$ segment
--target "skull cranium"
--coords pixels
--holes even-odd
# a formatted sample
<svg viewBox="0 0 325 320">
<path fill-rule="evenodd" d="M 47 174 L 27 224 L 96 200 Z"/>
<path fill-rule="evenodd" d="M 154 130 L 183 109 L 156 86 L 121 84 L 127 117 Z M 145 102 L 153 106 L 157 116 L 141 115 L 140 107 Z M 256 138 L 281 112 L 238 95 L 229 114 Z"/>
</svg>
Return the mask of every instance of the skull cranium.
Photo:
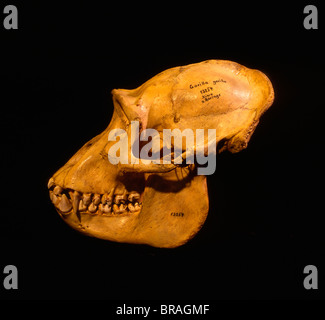
<svg viewBox="0 0 325 320">
<path fill-rule="evenodd" d="M 206 218 L 209 209 L 206 176 L 196 174 L 196 164 L 177 165 L 172 164 L 141 163 L 113 164 L 108 161 L 108 152 L 114 141 L 108 141 L 109 132 L 117 128 L 126 131 L 130 140 L 131 121 L 138 121 L 140 125 L 140 132 L 148 128 L 154 129 L 161 135 L 165 129 L 178 129 L 182 131 L 189 128 L 194 131 L 198 129 L 216 129 L 213 145 L 218 146 L 218 152 L 226 150 L 237 152 L 245 148 L 261 116 L 272 104 L 274 97 L 272 85 L 268 78 L 260 71 L 252 70 L 231 61 L 209 60 L 200 63 L 169 69 L 157 75 L 134 90 L 117 89 L 113 90 L 114 112 L 110 123 L 105 131 L 85 144 L 49 181 L 50 197 L 61 217 L 73 228 L 85 234 L 112 241 L 147 244 L 158 247 L 176 247 L 185 243 L 199 231 Z M 200 147 L 207 155 L 209 142 L 205 139 L 199 147 L 196 143 L 191 150 L 195 153 Z M 133 155 L 132 143 L 128 143 L 128 156 Z M 181 150 L 185 153 L 189 151 L 183 145 Z"/>
</svg>

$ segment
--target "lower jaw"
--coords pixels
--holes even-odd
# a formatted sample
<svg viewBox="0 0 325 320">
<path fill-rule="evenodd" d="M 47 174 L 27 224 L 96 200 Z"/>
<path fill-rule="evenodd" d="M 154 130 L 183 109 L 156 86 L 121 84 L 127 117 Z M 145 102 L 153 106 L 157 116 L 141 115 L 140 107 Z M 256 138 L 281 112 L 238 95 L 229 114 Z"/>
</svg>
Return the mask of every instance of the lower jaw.
<svg viewBox="0 0 325 320">
<path fill-rule="evenodd" d="M 125 213 L 117 215 L 108 215 L 90 214 L 83 212 L 76 214 L 73 211 L 68 214 L 62 214 L 59 209 L 56 209 L 62 219 L 72 228 L 85 235 L 115 242 L 138 243 L 144 243 L 140 241 L 137 241 L 137 237 L 132 234 L 132 230 L 134 230 L 138 223 L 138 219 L 141 211 L 130 214 L 131 213 Z"/>
<path fill-rule="evenodd" d="M 143 190 L 139 190 L 140 198 L 142 205 L 140 211 L 105 215 L 102 212 L 76 211 L 72 209 L 62 211 L 56 206 L 57 211 L 62 218 L 68 225 L 82 234 L 110 241 L 137 244 L 144 244 L 162 248 L 173 248 L 184 244 L 196 234 L 203 224 L 208 213 L 208 200 L 206 182 L 205 176 L 190 176 L 182 180 L 178 180 L 175 173 L 170 173 L 165 179 L 166 174 L 162 176 L 156 175 L 150 175 L 146 180 L 146 184 Z M 74 191 L 71 189 L 72 196 L 70 196 L 72 201 Z M 180 216 L 174 213 L 182 213 Z"/>
</svg>

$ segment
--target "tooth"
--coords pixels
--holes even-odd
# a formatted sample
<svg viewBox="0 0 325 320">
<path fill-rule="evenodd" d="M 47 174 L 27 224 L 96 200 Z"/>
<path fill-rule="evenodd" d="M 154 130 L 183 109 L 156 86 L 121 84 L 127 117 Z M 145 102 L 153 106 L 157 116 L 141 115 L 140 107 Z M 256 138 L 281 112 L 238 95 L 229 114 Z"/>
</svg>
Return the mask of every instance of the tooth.
<svg viewBox="0 0 325 320">
<path fill-rule="evenodd" d="M 101 202 L 98 207 L 98 211 L 99 209 L 102 213 L 106 214 L 111 212 L 111 206 L 107 204 L 103 205 Z"/>
<path fill-rule="evenodd" d="M 103 204 L 99 204 L 99 209 L 103 214 L 107 214 L 111 212 L 111 208 L 108 204 L 104 205 Z"/>
<path fill-rule="evenodd" d="M 54 205 L 57 206 L 57 205 L 60 201 L 60 198 L 56 195 L 53 193 L 52 194 L 51 200 Z"/>
<path fill-rule="evenodd" d="M 110 203 L 111 204 L 112 202 L 112 198 L 109 194 L 105 193 L 102 197 L 102 204 L 105 205 L 106 203 Z"/>
<path fill-rule="evenodd" d="M 58 209 L 63 213 L 67 213 L 68 212 L 72 209 L 72 205 L 71 202 L 70 202 L 65 194 L 63 194 L 61 200 L 58 205 Z"/>
<path fill-rule="evenodd" d="M 123 204 L 121 204 L 119 208 L 119 212 L 122 213 L 126 211 L 127 205 Z"/>
<path fill-rule="evenodd" d="M 111 211 L 111 207 L 107 204 L 103 207 L 103 211 L 106 213 L 110 213 Z"/>
<path fill-rule="evenodd" d="M 128 199 L 131 203 L 132 202 L 135 200 L 139 200 L 140 198 L 140 194 L 136 192 L 131 192 L 128 197 Z"/>
<path fill-rule="evenodd" d="M 112 192 L 113 190 L 113 194 L 116 195 L 122 195 L 126 193 L 126 190 L 124 186 L 120 185 L 117 186 L 110 191 Z"/>
<path fill-rule="evenodd" d="M 61 194 L 63 190 L 60 186 L 56 186 L 53 191 L 55 195 L 60 195 Z"/>
<path fill-rule="evenodd" d="M 77 214 L 79 206 L 79 203 L 81 199 L 81 193 L 77 192 L 79 191 L 74 191 L 73 196 L 73 209 L 74 213 L 76 213 Z"/>
<path fill-rule="evenodd" d="M 84 205 L 83 200 L 80 200 L 78 210 L 81 211 L 86 211 L 88 207 Z"/>
<path fill-rule="evenodd" d="M 135 208 L 132 203 L 129 203 L 128 206 L 129 211 L 132 212 L 136 211 Z"/>
<path fill-rule="evenodd" d="M 97 211 L 97 207 L 93 202 L 89 205 L 88 210 L 89 212 L 94 213 Z"/>
<path fill-rule="evenodd" d="M 54 184 L 54 179 L 52 178 L 50 178 L 48 184 L 48 189 L 50 189 Z"/>
<path fill-rule="evenodd" d="M 141 206 L 137 201 L 134 205 L 135 211 L 139 211 L 141 208 Z"/>
<path fill-rule="evenodd" d="M 87 193 L 83 195 L 83 200 L 82 198 L 84 205 L 88 207 L 90 205 L 91 201 L 91 193 Z"/>
<path fill-rule="evenodd" d="M 123 202 L 127 200 L 127 196 L 125 191 L 124 194 L 120 195 L 115 195 L 114 203 L 115 202 L 117 204 L 123 203 Z"/>
<path fill-rule="evenodd" d="M 113 204 L 113 212 L 115 213 L 119 213 L 119 209 L 117 204 Z"/>
<path fill-rule="evenodd" d="M 92 201 L 93 201 L 93 203 L 97 206 L 101 201 L 101 197 L 100 199 L 101 195 L 99 194 L 95 194 Z"/>
</svg>

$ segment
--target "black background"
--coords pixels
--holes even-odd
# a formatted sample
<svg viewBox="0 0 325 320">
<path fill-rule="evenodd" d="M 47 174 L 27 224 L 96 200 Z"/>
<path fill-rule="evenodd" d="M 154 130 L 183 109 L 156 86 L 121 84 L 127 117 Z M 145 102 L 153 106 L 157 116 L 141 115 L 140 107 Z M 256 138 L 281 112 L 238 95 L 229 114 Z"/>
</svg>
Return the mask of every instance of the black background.
<svg viewBox="0 0 325 320">
<path fill-rule="evenodd" d="M 19 30 L 5 30 L 1 24 L 1 88 L 1 128 L 0 271 L 9 263 L 17 266 L 19 274 L 19 290 L 4 290 L 0 281 L 0 295 L 6 299 L 104 299 L 124 301 L 131 299 L 273 299 L 312 299 L 325 297 L 323 154 L 324 100 L 324 5 L 316 3 L 319 13 L 319 30 L 303 29 L 303 9 L 308 3 L 294 3 L 286 8 L 283 3 L 229 3 L 194 1 L 178 5 L 174 2 L 149 2 L 145 5 L 138 2 L 104 5 L 93 2 L 78 2 L 72 7 L 56 2 L 50 5 L 48 1 L 26 1 L 17 5 L 19 13 Z M 246 150 L 236 154 L 222 153 L 217 160 L 217 170 L 208 180 L 210 211 L 204 226 L 194 239 L 184 246 L 174 249 L 160 249 L 147 246 L 114 243 L 84 236 L 71 229 L 60 219 L 48 197 L 47 181 L 83 144 L 104 130 L 109 122 L 113 108 L 110 92 L 113 88 L 135 88 L 162 70 L 172 67 L 202 61 L 208 59 L 227 59 L 264 72 L 272 81 L 275 91 L 275 102 L 262 118 Z M 303 269 L 308 264 L 316 265 L 319 273 L 319 290 L 305 290 L 303 286 Z"/>
</svg>

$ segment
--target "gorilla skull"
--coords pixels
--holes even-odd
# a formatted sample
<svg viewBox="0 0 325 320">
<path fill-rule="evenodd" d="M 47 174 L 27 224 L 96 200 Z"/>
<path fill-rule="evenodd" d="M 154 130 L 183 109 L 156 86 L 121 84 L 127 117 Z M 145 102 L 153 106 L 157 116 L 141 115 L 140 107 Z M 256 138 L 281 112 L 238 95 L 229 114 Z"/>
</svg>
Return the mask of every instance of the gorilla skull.
<svg viewBox="0 0 325 320">
<path fill-rule="evenodd" d="M 134 157 L 134 142 L 130 133 L 132 121 L 138 121 L 140 133 L 149 128 L 156 129 L 162 141 L 164 129 L 178 129 L 183 131 L 190 128 L 195 133 L 197 129 L 216 129 L 212 143 L 205 135 L 201 145 L 197 143 L 190 148 L 182 144 L 183 158 L 191 152 L 195 154 L 200 150 L 207 156 L 209 146 L 220 152 L 226 150 L 237 152 L 245 148 L 261 116 L 272 104 L 274 97 L 272 85 L 268 78 L 260 71 L 252 70 L 231 61 L 209 60 L 199 63 L 169 69 L 157 75 L 134 90 L 116 89 L 112 91 L 114 107 L 112 119 L 106 130 L 88 142 L 60 169 L 51 178 L 48 185 L 51 200 L 62 218 L 73 228 L 85 234 L 112 241 L 146 244 L 158 247 L 176 247 L 185 243 L 199 231 L 207 216 L 209 207 L 206 176 L 197 174 L 197 164 L 151 163 L 142 161 L 112 164 L 107 157 L 110 149 L 116 142 L 108 140 L 109 133 L 114 129 L 123 129 L 128 135 L 128 159 Z M 174 148 L 173 141 L 169 148 L 172 155 Z M 140 144 L 136 148 L 144 147 Z"/>
</svg>

